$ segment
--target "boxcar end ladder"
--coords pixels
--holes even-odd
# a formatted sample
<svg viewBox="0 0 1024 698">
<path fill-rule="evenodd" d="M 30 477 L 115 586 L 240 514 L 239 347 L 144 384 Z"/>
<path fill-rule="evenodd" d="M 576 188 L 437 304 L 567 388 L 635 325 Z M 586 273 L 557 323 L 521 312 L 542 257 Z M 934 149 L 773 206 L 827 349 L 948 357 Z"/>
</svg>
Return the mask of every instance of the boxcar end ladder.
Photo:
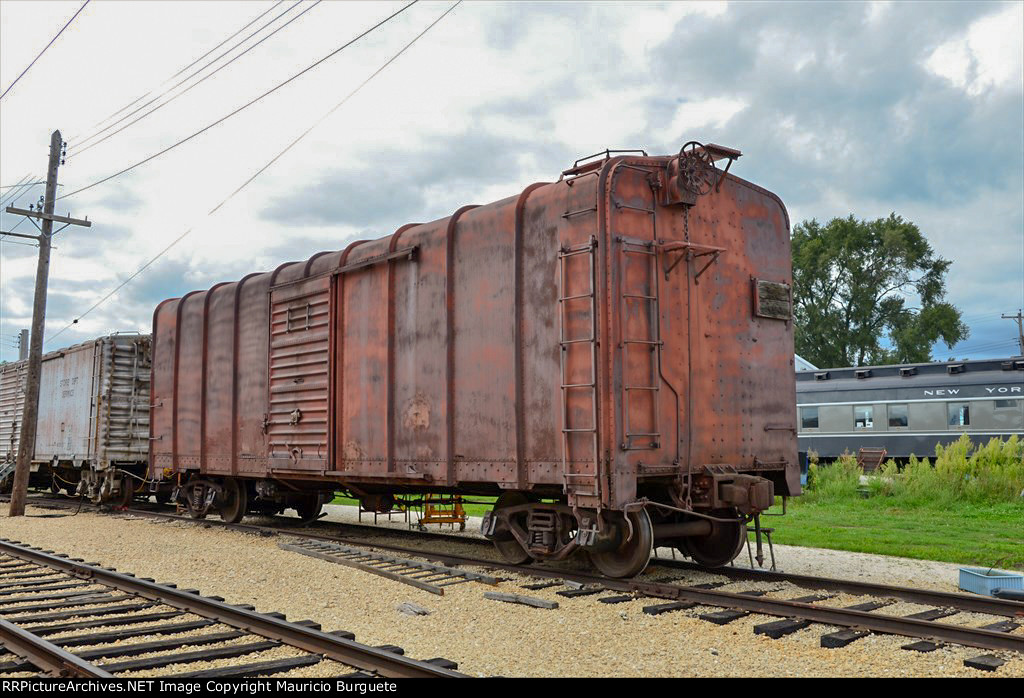
<svg viewBox="0 0 1024 698">
<path fill-rule="evenodd" d="M 619 236 L 615 240 L 622 245 L 620 257 L 620 328 L 620 342 L 623 384 L 622 388 L 623 432 L 623 441 L 620 445 L 621 450 L 647 450 L 660 448 L 661 442 L 659 404 L 661 381 L 661 357 L 663 345 L 660 335 L 660 318 L 657 250 L 653 240 L 638 240 Z M 630 416 L 630 396 L 633 391 L 646 393 L 650 396 L 652 426 L 651 431 L 631 431 Z M 646 384 L 630 384 L 628 367 L 629 359 L 629 349 L 634 346 L 646 349 L 650 359 L 650 372 Z M 647 288 L 634 291 L 625 288 L 627 255 L 647 256 Z M 627 331 L 630 303 L 647 306 L 647 333 L 643 336 L 634 337 L 628 336 Z M 648 439 L 646 443 L 634 443 L 635 439 Z"/>
</svg>

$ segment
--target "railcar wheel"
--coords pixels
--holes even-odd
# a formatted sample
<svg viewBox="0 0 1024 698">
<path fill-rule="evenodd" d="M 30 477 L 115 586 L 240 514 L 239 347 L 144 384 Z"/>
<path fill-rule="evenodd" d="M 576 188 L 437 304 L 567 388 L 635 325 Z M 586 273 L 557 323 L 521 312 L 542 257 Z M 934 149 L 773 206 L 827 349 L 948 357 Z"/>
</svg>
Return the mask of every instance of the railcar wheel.
<svg viewBox="0 0 1024 698">
<path fill-rule="evenodd" d="M 624 520 L 620 522 L 622 541 L 616 549 L 600 552 L 590 552 L 590 558 L 595 567 L 607 577 L 616 578 L 632 577 L 640 573 L 646 568 L 653 550 L 654 533 L 653 525 L 647 512 L 642 509 L 627 514 L 632 525 L 632 535 L 626 540 L 629 535 L 629 529 Z"/>
<path fill-rule="evenodd" d="M 533 560 L 530 554 L 523 548 L 519 542 L 509 531 L 499 528 L 495 533 L 494 543 L 495 547 L 503 559 L 510 564 L 525 564 Z M 492 509 L 496 512 L 503 508 L 522 505 L 528 503 L 526 496 L 519 492 L 508 491 L 500 495 Z"/>
<path fill-rule="evenodd" d="M 722 567 L 732 561 L 740 552 L 745 541 L 746 527 L 739 521 L 728 523 L 717 521 L 712 521 L 712 532 L 705 536 L 696 536 L 688 538 L 679 546 L 679 550 L 690 557 L 697 563 L 706 567 Z M 736 512 L 732 510 L 717 510 L 710 512 L 713 516 L 724 518 L 736 516 Z"/>
<path fill-rule="evenodd" d="M 315 521 L 320 515 L 322 509 L 322 505 L 317 495 L 310 497 L 305 497 L 298 503 L 294 507 L 299 517 L 302 521 L 303 525 L 307 525 Z"/>
<path fill-rule="evenodd" d="M 233 478 L 227 478 L 223 484 L 222 502 L 219 506 L 219 512 L 222 520 L 228 523 L 238 523 L 246 513 L 248 504 L 248 494 L 246 485 Z"/>
<path fill-rule="evenodd" d="M 113 497 L 111 504 L 117 508 L 127 508 L 130 504 L 134 495 L 134 488 L 132 479 L 126 476 L 121 478 L 119 493 Z"/>
</svg>

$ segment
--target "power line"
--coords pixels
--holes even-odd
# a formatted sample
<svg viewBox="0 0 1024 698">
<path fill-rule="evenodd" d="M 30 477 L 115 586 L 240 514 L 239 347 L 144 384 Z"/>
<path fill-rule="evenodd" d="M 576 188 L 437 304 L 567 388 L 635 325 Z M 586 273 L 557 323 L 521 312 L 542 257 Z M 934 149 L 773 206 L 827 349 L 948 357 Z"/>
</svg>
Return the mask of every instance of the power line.
<svg viewBox="0 0 1024 698">
<path fill-rule="evenodd" d="M 89 4 L 90 0 L 86 0 L 76 12 L 35 58 L 9 86 L 0 96 L 1 100 L 28 71 L 81 12 Z"/>
<path fill-rule="evenodd" d="M 234 57 L 177 94 L 114 131 L 86 146 L 79 145 L 80 150 L 71 153 L 68 158 L 74 157 L 105 141 L 138 122 L 190 91 L 231 64 L 298 19 L 319 4 L 322 0 L 316 0 L 304 10 Z M 302 0 L 298 1 L 241 41 L 196 71 L 136 109 L 109 125 L 86 138 L 81 143 L 83 144 L 121 123 L 135 114 L 158 101 L 161 97 L 174 90 L 203 71 L 299 5 Z"/>
<path fill-rule="evenodd" d="M 10 187 L 11 188 L 15 188 L 15 192 L 10 192 L 0 197 L 0 206 L 2 206 L 17 194 L 18 190 L 27 186 L 26 181 L 27 180 L 31 179 L 31 174 L 25 174 L 19 183 Z"/>
<path fill-rule="evenodd" d="M 1010 343 L 1016 344 L 1016 339 L 1003 339 L 999 340 L 987 340 L 976 343 L 968 342 L 953 346 L 955 348 L 964 349 L 962 348 L 972 349 L 976 349 L 984 347 L 998 346 Z"/>
<path fill-rule="evenodd" d="M 11 240 L 4 240 L 4 244 L 10 244 L 26 246 L 37 248 L 38 244 L 29 243 L 25 243 L 17 241 Z M 0 233 L 0 240 L 6 237 L 6 233 Z"/>
<path fill-rule="evenodd" d="M 207 213 L 204 219 L 214 214 L 303 139 L 342 106 L 409 49 L 421 38 L 458 6 L 463 0 L 457 0 L 453 4 L 356 87 L 263 166 Z M 129 277 L 122 282 L 84 312 L 60 330 L 45 340 L 50 342 L 78 322 L 113 296 L 121 289 L 142 273 L 193 231 L 196 226 L 192 226 L 170 243 Z"/>
<path fill-rule="evenodd" d="M 274 5 L 253 19 L 248 23 L 226 39 L 203 55 L 196 59 L 191 63 L 180 70 L 172 76 L 164 80 L 160 86 L 166 84 L 216 50 L 284 2 L 284 0 L 279 0 Z M 111 118 L 115 117 L 125 110 L 152 94 L 152 89 L 123 107 L 97 122 L 88 129 L 90 130 L 94 129 Z M 68 140 L 77 140 L 80 136 L 76 136 Z"/>
<path fill-rule="evenodd" d="M 27 183 L 22 189 L 12 193 L 3 203 L 12 205 L 17 203 L 21 198 L 31 190 L 35 183 Z M 4 211 L 0 210 L 0 214 L 4 213 Z M 24 218 L 19 223 L 23 222 Z"/>
<path fill-rule="evenodd" d="M 0 243 L 5 242 L 8 244 L 14 244 L 33 247 L 38 247 L 38 245 L 11 240 L 7 239 L 9 234 L 13 232 L 29 218 L 23 216 L 10 230 L 0 233 Z M 29 192 L 36 183 L 32 182 L 27 184 L 15 197 L 6 199 L 13 205 L 25 194 Z M 0 268 L 0 285 L 2 285 L 2 268 Z M 30 174 L 28 178 L 33 177 Z"/>
<path fill-rule="evenodd" d="M 156 102 L 162 97 L 194 77 L 239 46 L 257 34 L 271 24 L 279 19 L 300 4 L 302 0 L 297 0 L 296 2 L 286 9 L 280 14 L 273 18 L 268 22 L 260 27 L 254 32 L 245 37 L 245 38 L 214 59 L 210 61 L 178 82 L 164 90 L 145 103 L 115 121 L 83 138 L 76 137 L 76 143 L 70 147 L 71 151 L 82 147 L 83 145 L 108 130 L 116 126 L 137 113 Z M 129 108 L 138 102 L 152 94 L 154 90 L 152 90 L 126 107 L 122 108 L 118 113 Z M 187 69 L 187 68 L 180 71 L 174 76 L 165 81 L 161 86 L 168 83 Z M 222 45 L 239 33 L 240 32 L 235 32 L 237 33 L 221 44 Z M 92 146 L 91 145 L 84 148 L 83 152 Z M 197 60 L 192 63 L 189 67 L 190 67 L 199 61 Z M 260 17 L 264 16 L 269 10 L 263 13 Z M 213 51 L 209 51 L 206 55 L 208 55 Z M 280 5 L 283 0 L 277 4 Z"/>
<path fill-rule="evenodd" d="M 967 345 L 962 347 L 954 346 L 949 350 L 958 353 L 967 352 L 968 353 L 987 352 L 1005 348 L 1017 345 L 1017 340 L 1011 339 L 1001 341 L 975 345 Z"/>
<path fill-rule="evenodd" d="M 25 179 L 29 178 L 29 175 L 25 175 L 19 183 L 11 185 L 4 185 L 0 186 L 0 189 L 5 189 L 14 188 L 22 186 L 26 184 Z M 37 184 L 46 183 L 43 181 L 38 181 L 34 182 L 27 183 L 30 184 Z"/>
<path fill-rule="evenodd" d="M 23 223 L 25 219 L 24 218 L 18 222 L 10 231 L 7 231 L 1 235 L 0 234 L 0 238 L 6 237 L 8 234 L 13 232 Z"/>
<path fill-rule="evenodd" d="M 224 116 L 188 136 L 165 148 L 123 169 L 110 175 L 62 196 L 56 200 L 62 200 L 92 188 L 133 170 L 185 143 L 227 120 L 310 71 L 405 11 L 419 0 L 413 0 L 406 5 L 339 47 L 282 82 Z"/>
</svg>

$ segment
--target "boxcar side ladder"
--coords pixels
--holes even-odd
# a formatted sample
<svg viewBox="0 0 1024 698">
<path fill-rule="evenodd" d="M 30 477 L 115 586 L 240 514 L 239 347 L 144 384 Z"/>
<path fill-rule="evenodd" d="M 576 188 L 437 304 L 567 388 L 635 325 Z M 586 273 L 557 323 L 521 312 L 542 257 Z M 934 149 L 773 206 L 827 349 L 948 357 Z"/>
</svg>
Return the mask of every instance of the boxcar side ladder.
<svg viewBox="0 0 1024 698">
<path fill-rule="evenodd" d="M 562 417 L 562 469 L 565 492 L 570 495 L 600 498 L 598 426 L 598 408 L 597 373 L 598 365 L 597 338 L 596 257 L 597 240 L 592 235 L 588 242 L 574 246 L 562 247 L 559 254 L 559 328 Z M 567 278 L 579 278 L 567 275 L 568 260 L 585 255 L 588 268 L 588 288 L 578 293 L 571 292 L 567 285 Z M 590 370 L 587 379 L 574 382 L 570 371 L 568 354 L 575 345 L 587 346 Z M 570 391 L 585 392 L 590 402 L 590 424 L 576 424 L 570 407 Z M 571 307 L 575 309 L 586 304 L 589 325 L 584 336 L 576 337 L 567 336 L 568 329 L 579 325 L 569 321 Z M 590 434 L 591 452 L 589 459 L 576 458 L 573 445 L 577 438 Z M 582 312 L 577 309 L 576 318 Z"/>
</svg>

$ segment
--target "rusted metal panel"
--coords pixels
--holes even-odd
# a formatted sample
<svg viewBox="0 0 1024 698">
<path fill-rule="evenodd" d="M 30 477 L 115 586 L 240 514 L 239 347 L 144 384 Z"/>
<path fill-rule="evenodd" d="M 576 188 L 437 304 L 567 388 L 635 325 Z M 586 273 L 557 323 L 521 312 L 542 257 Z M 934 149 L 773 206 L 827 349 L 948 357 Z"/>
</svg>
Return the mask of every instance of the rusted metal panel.
<svg viewBox="0 0 1024 698">
<path fill-rule="evenodd" d="M 338 342 L 346 347 L 343 360 L 339 366 L 338 393 L 344 404 L 338 418 L 337 441 L 344 470 L 367 476 L 387 476 L 387 334 L 387 266 L 382 264 L 364 266 L 340 275 L 337 282 L 336 298 L 342 298 L 340 309 L 345 323 L 338 328 Z M 346 264 L 352 265 L 387 253 L 388 240 L 382 239 L 360 245 L 352 251 Z"/>
<path fill-rule="evenodd" d="M 490 464 L 492 481 L 512 485 L 516 484 L 516 431 L 514 370 L 515 310 L 513 237 L 515 197 L 487 206 L 465 210 L 458 220 L 451 242 L 451 339 L 449 381 L 452 403 L 447 420 L 453 435 L 453 468 L 449 481 L 472 480 L 478 478 L 460 464 Z"/>
<path fill-rule="evenodd" d="M 202 389 L 205 370 L 203 362 L 206 324 L 204 315 L 207 292 L 193 292 L 184 296 L 177 309 L 178 317 L 177 323 L 182 341 L 176 342 L 174 400 L 172 411 L 174 431 L 172 448 L 178 465 L 187 469 L 200 469 L 202 436 L 200 425 L 202 414 Z"/>
<path fill-rule="evenodd" d="M 139 462 L 147 459 L 149 448 L 150 339 L 148 335 L 123 334 L 107 336 L 44 355 L 40 386 L 40 408 L 36 431 L 36 448 L 32 461 L 67 464 L 78 468 L 86 464 L 101 470 L 118 462 Z M 0 367 L 0 462 L 16 456 L 24 391 L 25 362 L 17 362 Z"/>
<path fill-rule="evenodd" d="M 239 293 L 236 326 L 237 353 L 233 367 L 208 367 L 208 371 L 234 369 L 236 402 L 235 430 L 237 467 L 239 474 L 266 475 L 268 450 L 266 434 L 266 422 L 269 418 L 268 403 L 269 292 L 273 274 L 260 274 L 247 278 Z"/>
<path fill-rule="evenodd" d="M 203 365 L 217 369 L 203 371 L 203 396 L 201 425 L 202 433 L 201 456 L 203 466 L 208 472 L 230 474 L 233 466 L 232 448 L 234 376 L 233 366 L 234 354 L 234 326 L 235 306 L 238 282 L 217 285 L 206 294 L 205 353 Z"/>
<path fill-rule="evenodd" d="M 173 432 L 174 385 L 176 376 L 174 361 L 178 339 L 177 322 L 177 308 L 181 299 L 171 299 L 160 303 L 154 311 L 153 318 L 151 404 L 151 417 L 150 474 L 157 478 L 163 470 L 174 467 Z"/>
<path fill-rule="evenodd" d="M 411 228 L 401 234 L 401 245 L 415 245 L 418 250 L 414 261 L 392 264 L 394 329 L 392 366 L 394 371 L 392 416 L 395 471 L 421 477 L 423 473 L 440 477 L 447 466 L 445 401 L 446 337 L 444 318 L 445 296 L 445 242 L 442 222 Z"/>
<path fill-rule="evenodd" d="M 523 436 L 526 471 L 522 476 L 529 483 L 561 484 L 563 480 L 561 443 L 562 413 L 561 391 L 556 388 L 561 384 L 558 305 L 560 261 L 556 252 L 560 243 L 560 229 L 567 221 L 562 216 L 567 210 L 566 193 L 577 189 L 563 184 L 564 193 L 549 184 L 540 188 L 534 187 L 523 205 L 523 257 L 521 350 L 523 356 L 522 379 L 524 432 Z M 594 181 L 592 175 L 584 179 Z M 552 196 L 557 189 L 559 196 Z"/>
<path fill-rule="evenodd" d="M 719 170 L 699 196 L 665 197 L 674 157 L 624 156 L 587 164 L 557 183 L 532 185 L 517 196 L 480 207 L 464 207 L 444 220 L 404 226 L 390 236 L 295 262 L 162 308 L 155 316 L 155 402 L 169 402 L 181 417 L 166 425 L 154 411 L 154 452 L 170 453 L 179 468 L 201 455 L 185 445 L 197 440 L 211 470 L 226 451 L 239 475 L 315 474 L 325 480 L 359 485 L 529 489 L 566 495 L 571 505 L 618 508 L 636 499 L 641 481 L 676 482 L 711 465 L 728 465 L 740 472 L 784 472 L 787 489 L 796 492 L 794 434 L 765 426 L 793 417 L 792 325 L 778 309 L 758 314 L 757 288 L 777 289 L 791 281 L 787 216 L 776 196 Z M 231 391 L 231 420 L 216 396 Z M 161 441 L 177 428 L 176 453 Z M 156 374 L 163 370 L 181 373 L 173 381 Z M 177 366 L 161 355 L 176 352 Z M 302 442 L 300 456 L 288 445 Z M 202 421 L 201 438 L 191 422 Z"/>
<path fill-rule="evenodd" d="M 308 279 L 301 278 L 273 287 L 270 297 L 269 399 L 267 429 L 271 467 L 324 470 L 328 459 L 328 420 L 331 334 L 330 307 L 331 276 L 322 275 Z"/>
</svg>

